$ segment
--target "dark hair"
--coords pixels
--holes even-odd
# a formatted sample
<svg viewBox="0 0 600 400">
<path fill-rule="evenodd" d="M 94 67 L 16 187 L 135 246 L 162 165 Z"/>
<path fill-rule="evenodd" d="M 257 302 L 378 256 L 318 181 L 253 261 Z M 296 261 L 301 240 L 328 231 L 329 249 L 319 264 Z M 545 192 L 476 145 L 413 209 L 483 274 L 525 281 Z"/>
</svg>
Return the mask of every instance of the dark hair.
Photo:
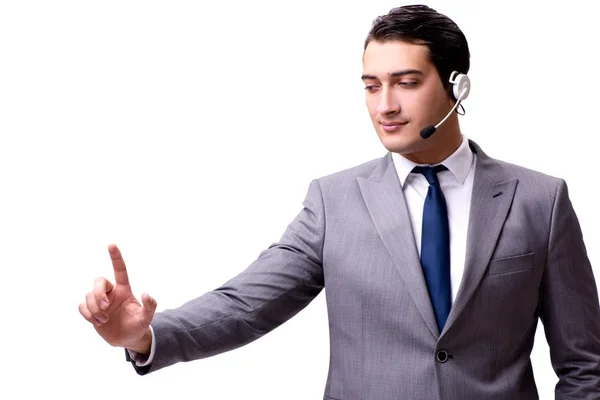
<svg viewBox="0 0 600 400">
<path fill-rule="evenodd" d="M 399 40 L 407 43 L 424 45 L 428 47 L 431 61 L 436 68 L 445 88 L 449 87 L 449 78 L 453 70 L 467 75 L 470 65 L 470 54 L 466 37 L 456 24 L 448 17 L 425 5 L 411 5 L 391 9 L 387 15 L 380 16 L 375 19 L 365 42 L 364 49 L 373 40 L 381 42 Z"/>
</svg>

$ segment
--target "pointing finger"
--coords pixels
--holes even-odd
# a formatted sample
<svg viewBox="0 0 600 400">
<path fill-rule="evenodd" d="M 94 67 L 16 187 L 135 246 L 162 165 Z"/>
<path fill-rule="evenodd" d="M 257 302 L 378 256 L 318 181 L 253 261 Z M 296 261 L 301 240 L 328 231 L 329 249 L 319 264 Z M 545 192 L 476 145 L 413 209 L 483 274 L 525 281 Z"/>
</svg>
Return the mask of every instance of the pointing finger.
<svg viewBox="0 0 600 400">
<path fill-rule="evenodd" d="M 120 251 L 115 244 L 111 244 L 108 248 L 111 258 L 113 266 L 114 271 L 115 281 L 117 285 L 129 285 L 129 281 L 125 263 L 123 259 Z"/>
</svg>

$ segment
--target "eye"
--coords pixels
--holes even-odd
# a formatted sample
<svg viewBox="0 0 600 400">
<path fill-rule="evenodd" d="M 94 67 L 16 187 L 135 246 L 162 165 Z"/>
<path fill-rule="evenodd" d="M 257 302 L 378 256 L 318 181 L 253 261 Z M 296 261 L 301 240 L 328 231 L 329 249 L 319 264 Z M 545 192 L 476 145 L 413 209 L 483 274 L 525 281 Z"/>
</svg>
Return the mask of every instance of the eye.
<svg viewBox="0 0 600 400">
<path fill-rule="evenodd" d="M 375 93 L 379 88 L 379 86 L 375 85 L 367 85 L 365 88 L 365 90 L 369 93 Z"/>
<path fill-rule="evenodd" d="M 413 81 L 402 81 L 398 83 L 398 84 L 403 87 L 413 87 L 417 85 L 417 82 Z"/>
</svg>

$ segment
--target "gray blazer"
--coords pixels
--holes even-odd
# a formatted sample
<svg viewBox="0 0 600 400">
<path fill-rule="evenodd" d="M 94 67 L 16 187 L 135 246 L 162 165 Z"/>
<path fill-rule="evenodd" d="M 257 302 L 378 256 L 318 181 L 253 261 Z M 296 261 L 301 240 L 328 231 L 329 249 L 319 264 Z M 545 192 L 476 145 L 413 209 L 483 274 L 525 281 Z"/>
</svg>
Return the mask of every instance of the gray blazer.
<svg viewBox="0 0 600 400">
<path fill-rule="evenodd" d="M 148 367 L 135 369 L 142 375 L 178 362 L 205 358 L 240 347 L 266 334 L 299 312 L 325 287 L 330 336 L 330 366 L 323 399 L 338 400 L 481 400 L 538 399 L 530 358 L 538 317 L 542 320 L 557 375 L 556 399 L 600 399 L 600 312 L 597 289 L 578 220 L 570 202 L 565 181 L 490 158 L 471 140 L 470 147 L 477 155 L 464 276 L 444 330 L 439 333 L 424 280 L 403 193 L 390 155 L 311 182 L 303 209 L 276 244 L 270 245 L 248 269 L 218 288 L 175 309 L 157 313 L 152 323 L 156 342 L 155 361 Z"/>
</svg>

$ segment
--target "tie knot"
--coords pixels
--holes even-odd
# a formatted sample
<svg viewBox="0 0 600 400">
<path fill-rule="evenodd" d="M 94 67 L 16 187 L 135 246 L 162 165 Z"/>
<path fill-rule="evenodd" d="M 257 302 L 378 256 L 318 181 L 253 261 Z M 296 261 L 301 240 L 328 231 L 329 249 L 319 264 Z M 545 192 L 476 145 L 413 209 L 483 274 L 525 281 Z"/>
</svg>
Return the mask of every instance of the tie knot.
<svg viewBox="0 0 600 400">
<path fill-rule="evenodd" d="M 430 185 L 439 185 L 439 181 L 437 177 L 437 173 L 447 170 L 445 166 L 440 164 L 435 166 L 417 166 L 413 168 L 412 172 L 416 173 L 420 173 L 424 175 Z"/>
</svg>

